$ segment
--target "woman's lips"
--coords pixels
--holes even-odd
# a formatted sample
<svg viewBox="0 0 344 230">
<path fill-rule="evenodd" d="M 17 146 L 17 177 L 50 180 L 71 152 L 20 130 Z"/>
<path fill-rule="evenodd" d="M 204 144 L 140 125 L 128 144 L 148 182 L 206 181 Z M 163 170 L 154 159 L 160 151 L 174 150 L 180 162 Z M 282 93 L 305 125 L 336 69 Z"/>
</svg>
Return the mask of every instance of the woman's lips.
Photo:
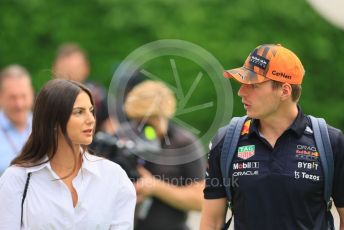
<svg viewBox="0 0 344 230">
<path fill-rule="evenodd" d="M 88 130 L 84 130 L 83 133 L 85 133 L 87 135 L 93 135 L 93 129 L 86 129 Z"/>
</svg>

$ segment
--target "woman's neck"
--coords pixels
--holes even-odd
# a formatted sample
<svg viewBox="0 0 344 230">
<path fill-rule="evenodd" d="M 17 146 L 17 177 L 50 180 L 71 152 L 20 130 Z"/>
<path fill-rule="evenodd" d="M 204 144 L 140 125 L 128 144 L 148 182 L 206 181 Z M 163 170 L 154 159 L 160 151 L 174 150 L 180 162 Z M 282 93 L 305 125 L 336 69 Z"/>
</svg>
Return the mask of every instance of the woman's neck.
<svg viewBox="0 0 344 230">
<path fill-rule="evenodd" d="M 80 168 L 81 168 L 82 160 L 82 156 L 80 150 L 80 145 L 75 145 L 74 144 L 73 149 L 64 141 L 59 141 L 58 147 L 56 152 L 54 156 L 51 160 L 50 163 L 53 170 L 61 177 L 76 175 Z"/>
</svg>

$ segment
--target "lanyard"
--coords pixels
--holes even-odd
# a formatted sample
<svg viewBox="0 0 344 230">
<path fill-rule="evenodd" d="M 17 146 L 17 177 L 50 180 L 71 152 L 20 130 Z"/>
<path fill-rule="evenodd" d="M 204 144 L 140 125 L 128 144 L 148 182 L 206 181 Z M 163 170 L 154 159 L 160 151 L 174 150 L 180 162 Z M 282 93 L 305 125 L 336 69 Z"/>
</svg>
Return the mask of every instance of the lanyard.
<svg viewBox="0 0 344 230">
<path fill-rule="evenodd" d="M 18 153 L 18 149 L 11 137 L 9 135 L 2 126 L 0 126 L 1 130 L 2 131 L 4 135 L 11 147 L 15 155 L 19 154 Z"/>
</svg>

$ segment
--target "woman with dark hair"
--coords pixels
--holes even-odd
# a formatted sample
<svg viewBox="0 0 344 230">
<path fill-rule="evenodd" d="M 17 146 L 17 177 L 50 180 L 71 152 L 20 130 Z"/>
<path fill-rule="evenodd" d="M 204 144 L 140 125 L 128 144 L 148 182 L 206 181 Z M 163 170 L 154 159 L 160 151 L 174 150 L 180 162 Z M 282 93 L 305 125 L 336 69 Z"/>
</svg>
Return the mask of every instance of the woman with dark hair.
<svg viewBox="0 0 344 230">
<path fill-rule="evenodd" d="M 32 132 L 20 155 L 16 157 L 0 179 L 0 229 L 87 229 L 133 229 L 133 218 L 136 199 L 135 190 L 130 180 L 120 166 L 108 160 L 92 155 L 87 151 L 87 147 L 92 141 L 95 125 L 95 116 L 94 105 L 90 91 L 81 84 L 73 81 L 58 79 L 49 81 L 43 88 L 36 99 L 33 113 Z"/>
</svg>

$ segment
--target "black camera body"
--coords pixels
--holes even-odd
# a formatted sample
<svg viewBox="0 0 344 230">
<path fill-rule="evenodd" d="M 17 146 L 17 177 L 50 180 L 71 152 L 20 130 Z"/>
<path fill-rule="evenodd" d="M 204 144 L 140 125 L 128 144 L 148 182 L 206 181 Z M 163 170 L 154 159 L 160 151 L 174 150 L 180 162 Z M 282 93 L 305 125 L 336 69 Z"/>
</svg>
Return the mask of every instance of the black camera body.
<svg viewBox="0 0 344 230">
<path fill-rule="evenodd" d="M 140 177 L 136 167 L 139 165 L 144 165 L 144 156 L 150 154 L 158 154 L 161 150 L 161 146 L 160 142 L 157 138 L 147 137 L 147 130 L 154 131 L 151 126 L 146 125 L 140 129 L 135 128 L 131 127 L 127 128 L 122 127 L 117 131 L 115 135 L 111 135 L 100 131 L 96 133 L 90 148 L 92 150 L 104 157 L 120 165 L 125 171 L 130 179 L 134 182 Z M 133 130 L 137 130 L 134 133 Z"/>
</svg>

